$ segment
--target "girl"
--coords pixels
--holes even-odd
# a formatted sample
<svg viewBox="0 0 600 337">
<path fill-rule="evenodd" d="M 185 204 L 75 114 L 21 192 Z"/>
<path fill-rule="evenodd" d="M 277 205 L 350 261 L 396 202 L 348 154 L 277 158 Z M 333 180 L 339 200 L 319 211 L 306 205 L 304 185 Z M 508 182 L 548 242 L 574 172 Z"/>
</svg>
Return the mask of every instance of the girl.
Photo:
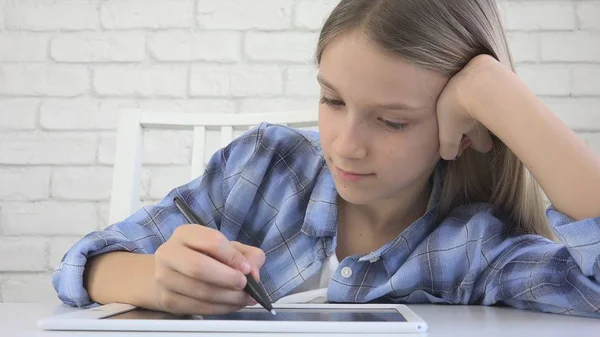
<svg viewBox="0 0 600 337">
<path fill-rule="evenodd" d="M 496 5 L 493 0 L 342 0 L 323 25 L 316 53 L 322 95 L 319 108 L 319 134 L 264 123 L 214 154 L 203 176 L 174 190 L 160 203 L 140 210 L 122 222 L 86 236 L 71 248 L 53 275 L 53 283 L 63 301 L 76 307 L 117 301 L 174 313 L 216 314 L 234 311 L 253 302 L 242 290 L 247 272 L 260 279 L 273 302 L 291 294 L 323 288 L 329 302 L 372 302 L 504 305 L 539 311 L 600 317 L 600 159 L 515 76 Z M 176 196 L 187 201 L 208 227 L 187 224 L 171 200 Z M 539 182 L 552 204 L 544 214 Z"/>
</svg>

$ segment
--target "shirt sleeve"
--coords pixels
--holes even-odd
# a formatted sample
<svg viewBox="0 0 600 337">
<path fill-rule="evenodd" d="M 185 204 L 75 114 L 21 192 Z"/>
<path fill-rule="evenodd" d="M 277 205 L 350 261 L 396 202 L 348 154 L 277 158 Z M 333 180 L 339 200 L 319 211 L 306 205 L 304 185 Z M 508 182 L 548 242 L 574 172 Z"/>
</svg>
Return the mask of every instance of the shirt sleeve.
<svg viewBox="0 0 600 337">
<path fill-rule="evenodd" d="M 263 130 L 268 126 L 264 123 L 241 136 L 229 145 L 212 156 L 202 176 L 184 185 L 173 189 L 159 204 L 143 207 L 123 221 L 112 225 L 103 230 L 90 233 L 74 244 L 64 256 L 52 274 L 52 283 L 61 301 L 72 306 L 87 307 L 97 305 L 91 301 L 83 283 L 84 268 L 89 258 L 102 254 L 115 251 L 124 251 L 145 254 L 152 254 L 169 238 L 178 226 L 187 223 L 174 204 L 172 199 L 177 196 L 185 200 L 198 215 L 205 225 L 220 230 L 221 216 L 224 201 L 236 180 L 237 174 L 254 154 Z"/>
<path fill-rule="evenodd" d="M 539 236 L 527 235 L 504 239 L 496 248 L 500 253 L 483 252 L 484 259 L 486 254 L 495 255 L 479 278 L 475 287 L 482 296 L 477 301 L 488 305 L 500 303 L 519 308 L 547 312 L 600 318 L 600 217 L 576 221 L 551 206 L 547 211 L 547 217 L 560 242 L 553 242 Z"/>
</svg>

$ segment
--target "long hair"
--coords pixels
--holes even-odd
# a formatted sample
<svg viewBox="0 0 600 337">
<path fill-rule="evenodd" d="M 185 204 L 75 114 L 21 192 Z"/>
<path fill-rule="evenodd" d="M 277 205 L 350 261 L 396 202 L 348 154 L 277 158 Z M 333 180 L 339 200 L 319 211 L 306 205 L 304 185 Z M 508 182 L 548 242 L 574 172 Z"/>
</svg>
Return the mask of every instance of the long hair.
<svg viewBox="0 0 600 337">
<path fill-rule="evenodd" d="M 450 77 L 456 74 L 474 57 L 481 54 L 490 55 L 514 71 L 514 67 L 498 8 L 495 0 L 342 0 L 333 10 L 325 22 L 321 31 L 315 57 L 318 66 L 324 50 L 331 41 L 342 34 L 359 30 L 383 50 L 390 52 L 418 66 L 440 72 Z M 530 172 L 512 151 L 496 136 L 492 135 L 493 149 L 485 155 L 468 148 L 457 160 L 444 162 L 444 175 L 439 210 L 440 217 L 446 216 L 457 206 L 474 202 L 484 202 L 492 204 L 496 210 L 508 216 L 511 224 L 511 231 L 515 234 L 537 234 L 553 239 L 553 235 L 545 217 L 543 192 Z"/>
</svg>

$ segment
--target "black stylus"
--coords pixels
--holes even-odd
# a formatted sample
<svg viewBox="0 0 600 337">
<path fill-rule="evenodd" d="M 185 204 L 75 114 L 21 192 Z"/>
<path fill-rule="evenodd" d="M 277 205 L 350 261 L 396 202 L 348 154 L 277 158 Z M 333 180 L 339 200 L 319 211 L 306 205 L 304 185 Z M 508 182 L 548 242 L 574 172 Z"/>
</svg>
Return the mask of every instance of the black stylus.
<svg viewBox="0 0 600 337">
<path fill-rule="evenodd" d="M 247 283 L 244 289 L 247 293 L 263 307 L 274 315 L 276 314 L 268 297 L 263 288 L 250 274 L 245 275 L 247 279 Z M 194 224 L 203 225 L 199 218 L 183 200 L 175 196 L 174 201 L 176 206 L 181 212 L 190 224 Z"/>
</svg>

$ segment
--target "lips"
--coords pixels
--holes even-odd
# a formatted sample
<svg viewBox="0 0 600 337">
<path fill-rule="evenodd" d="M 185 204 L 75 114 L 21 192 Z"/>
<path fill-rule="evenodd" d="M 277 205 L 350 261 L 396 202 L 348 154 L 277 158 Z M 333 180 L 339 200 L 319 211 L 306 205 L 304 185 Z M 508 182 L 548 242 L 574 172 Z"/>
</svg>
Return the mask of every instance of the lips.
<svg viewBox="0 0 600 337">
<path fill-rule="evenodd" d="M 372 176 L 372 174 L 363 174 L 350 171 L 346 171 L 336 167 L 336 171 L 338 176 L 339 177 L 343 180 L 348 181 L 352 181 L 352 182 L 360 180 L 370 176 Z"/>
<path fill-rule="evenodd" d="M 337 168 L 340 172 L 345 174 L 352 175 L 365 176 L 370 174 L 368 174 L 360 173 L 347 170 L 344 170 L 340 168 Z"/>
</svg>

